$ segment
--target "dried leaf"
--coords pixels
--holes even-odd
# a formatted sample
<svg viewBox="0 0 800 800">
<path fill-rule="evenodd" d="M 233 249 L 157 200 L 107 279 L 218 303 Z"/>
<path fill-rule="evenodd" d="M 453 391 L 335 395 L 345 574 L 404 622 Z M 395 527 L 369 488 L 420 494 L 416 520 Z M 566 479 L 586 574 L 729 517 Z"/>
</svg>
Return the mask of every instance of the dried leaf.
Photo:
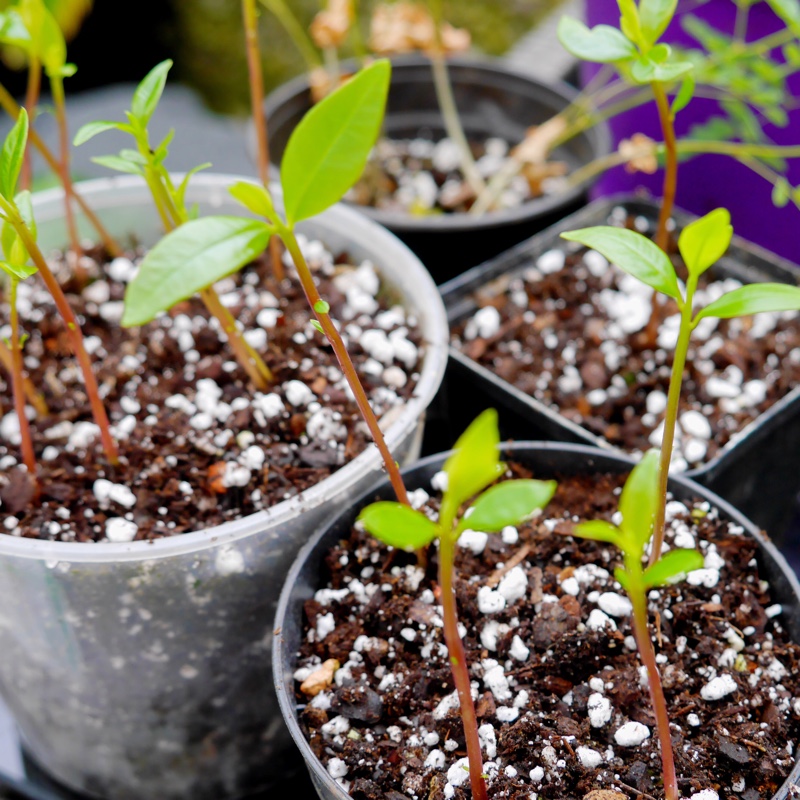
<svg viewBox="0 0 800 800">
<path fill-rule="evenodd" d="M 658 168 L 658 161 L 656 155 L 656 142 L 643 134 L 637 133 L 629 139 L 622 140 L 618 148 L 619 154 L 626 159 L 626 171 L 630 173 L 641 172 L 648 174 L 654 174 Z"/>
<path fill-rule="evenodd" d="M 399 2 L 389 5 L 381 5 L 376 8 L 371 21 L 370 44 L 371 49 L 378 54 L 385 55 L 422 51 L 430 53 L 439 50 L 434 19 L 424 5 L 411 2 Z M 441 48 L 445 54 L 463 52 L 470 48 L 471 40 L 469 31 L 454 28 L 447 23 L 443 23 L 440 30 Z"/>
<path fill-rule="evenodd" d="M 327 7 L 317 13 L 310 27 L 311 36 L 317 46 L 322 49 L 335 48 L 340 47 L 346 38 L 353 20 L 354 13 L 353 6 L 353 0 L 328 0 Z"/>
<path fill-rule="evenodd" d="M 335 673 L 340 667 L 339 661 L 335 659 L 328 659 L 317 669 L 313 672 L 301 683 L 300 690 L 309 697 L 313 697 L 332 686 Z"/>
</svg>

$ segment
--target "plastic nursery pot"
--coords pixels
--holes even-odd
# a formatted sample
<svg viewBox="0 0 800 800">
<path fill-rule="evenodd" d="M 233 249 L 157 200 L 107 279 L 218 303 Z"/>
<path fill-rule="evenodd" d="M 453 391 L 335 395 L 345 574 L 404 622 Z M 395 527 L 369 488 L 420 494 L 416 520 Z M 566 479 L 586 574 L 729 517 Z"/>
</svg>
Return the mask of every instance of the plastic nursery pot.
<svg viewBox="0 0 800 800">
<path fill-rule="evenodd" d="M 319 574 L 326 554 L 334 544 L 348 535 L 361 509 L 376 499 L 391 499 L 391 489 L 384 483 L 363 497 L 304 546 L 289 573 L 281 595 L 276 618 L 276 633 L 273 651 L 273 668 L 280 707 L 289 730 L 305 761 L 320 798 L 324 800 L 346 800 L 350 797 L 330 775 L 312 751 L 300 727 L 294 691 L 296 656 L 301 643 L 304 605 L 320 587 Z M 669 489 L 677 499 L 702 498 L 719 509 L 720 516 L 741 525 L 758 543 L 760 565 L 775 594 L 776 602 L 782 603 L 790 634 L 794 640 L 800 639 L 800 584 L 781 553 L 748 519 L 719 497 L 685 477 L 670 478 Z M 537 477 L 628 472 L 635 462 L 628 457 L 584 445 L 530 442 L 503 445 L 505 456 L 532 468 Z M 404 472 L 408 489 L 429 488 L 432 476 L 441 469 L 448 454 L 439 454 L 425 459 Z M 789 797 L 800 783 L 799 762 L 773 799 L 780 800 Z"/>
<path fill-rule="evenodd" d="M 359 206 L 363 212 L 398 235 L 418 255 L 439 284 L 548 226 L 586 202 L 587 183 L 563 193 L 537 198 L 517 208 L 493 212 L 477 218 L 466 214 L 445 214 L 422 217 Z M 530 126 L 546 121 L 571 103 L 577 93 L 565 84 L 542 84 L 530 75 L 515 70 L 499 60 L 489 61 L 456 58 L 447 60 L 456 101 L 468 139 L 479 141 L 498 136 L 516 145 Z M 437 141 L 445 136 L 432 79 L 430 61 L 417 55 L 393 60 L 392 77 L 383 132 L 390 138 L 431 137 Z M 266 99 L 265 108 L 269 129 L 271 159 L 278 165 L 292 132 L 311 105 L 308 82 L 304 75 L 281 86 Z M 571 170 L 608 153 L 608 134 L 604 125 L 598 125 L 555 150 L 554 158 L 567 162 Z"/>
<path fill-rule="evenodd" d="M 679 167 L 677 203 L 683 208 L 700 216 L 722 205 L 731 211 L 734 227 L 741 236 L 795 262 L 800 264 L 800 243 L 795 233 L 798 209 L 792 205 L 778 209 L 771 201 L 772 185 L 747 167 L 726 156 L 706 155 L 686 162 Z M 687 1 L 679 3 L 676 17 L 663 36 L 663 40 L 680 47 L 698 49 L 700 44 L 684 30 L 684 18 L 692 14 L 726 36 L 732 36 L 736 24 L 737 4 L 728 0 L 710 0 L 700 3 Z M 624 139 L 641 132 L 659 141 L 663 140 L 656 105 L 652 102 L 621 114 L 608 121 L 615 147 Z M 607 196 L 643 187 L 659 197 L 663 184 L 663 171 L 654 175 L 632 174 L 618 166 L 601 177 L 592 190 L 592 197 Z M 719 102 L 696 96 L 686 109 L 675 116 L 678 136 L 689 136 L 693 127 L 707 122 L 721 113 Z M 760 39 L 784 27 L 768 2 L 753 3 L 748 10 L 748 40 Z M 787 126 L 781 127 L 767 123 L 764 128 L 767 139 L 780 145 L 795 145 L 800 139 L 800 109 L 789 108 Z M 620 12 L 616 0 L 592 0 L 584 5 L 588 25 L 608 24 L 619 27 Z M 787 177 L 791 185 L 800 183 L 800 161 L 789 160 Z M 589 80 L 600 68 L 594 64 L 583 64 L 581 70 L 584 81 Z M 800 90 L 800 76 L 794 75 L 788 81 L 790 94 L 796 96 Z"/>
<path fill-rule="evenodd" d="M 235 798 L 251 794 L 284 774 L 281 755 L 289 743 L 271 686 L 270 657 L 274 611 L 281 583 L 299 548 L 315 530 L 377 480 L 383 465 L 372 445 L 329 478 L 270 509 L 213 528 L 150 542 L 82 544 L 0 537 L 0 582 L 5 600 L 0 608 L 0 689 L 19 726 L 27 752 L 54 777 L 74 790 L 108 800 Z M 359 259 L 371 259 L 407 307 L 415 309 L 427 348 L 415 394 L 384 433 L 397 460 L 405 463 L 417 455 L 425 411 L 441 381 L 446 359 L 447 324 L 437 290 L 417 258 L 391 234 L 352 210 L 338 206 L 303 225 L 305 232 Z M 115 235 L 135 235 L 140 242 L 154 242 L 161 228 L 143 180 L 128 177 L 82 183 L 78 189 Z M 202 174 L 191 182 L 186 202 L 199 204 L 202 213 L 242 213 L 227 191 L 234 178 Z M 44 252 L 65 241 L 60 190 L 35 194 L 34 206 Z"/>
<path fill-rule="evenodd" d="M 793 516 L 795 497 L 800 489 L 800 389 L 799 385 L 734 437 L 706 464 L 686 474 L 732 503 L 779 542 Z M 540 438 L 583 443 L 615 450 L 607 441 L 568 419 L 550 406 L 525 393 L 451 346 L 446 388 L 450 395 L 465 398 L 452 413 L 453 436 L 459 433 L 480 409 L 494 404 L 501 408 L 501 429 L 506 437 L 518 439 Z M 473 294 L 502 276 L 520 273 L 546 251 L 566 245 L 558 236 L 563 232 L 606 223 L 613 208 L 621 206 L 635 216 L 643 216 L 652 222 L 658 218 L 658 206 L 652 201 L 620 196 L 595 202 L 549 229 L 441 287 L 451 326 L 463 320 L 477 309 Z M 791 264 L 735 236 L 727 254 L 712 270 L 714 276 L 735 278 L 745 283 L 767 281 L 800 284 L 800 272 Z M 679 227 L 687 224 L 693 218 L 678 210 L 673 216 Z"/>
</svg>

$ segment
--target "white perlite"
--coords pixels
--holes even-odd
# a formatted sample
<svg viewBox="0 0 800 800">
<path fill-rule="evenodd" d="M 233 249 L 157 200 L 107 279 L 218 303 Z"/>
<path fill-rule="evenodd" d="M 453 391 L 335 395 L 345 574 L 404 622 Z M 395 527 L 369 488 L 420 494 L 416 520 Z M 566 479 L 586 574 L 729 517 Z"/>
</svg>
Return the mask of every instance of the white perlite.
<svg viewBox="0 0 800 800">
<path fill-rule="evenodd" d="M 714 678 L 701 688 L 700 693 L 703 699 L 709 701 L 715 701 L 720 699 L 737 690 L 737 686 L 735 681 L 731 675 L 727 673 Z"/>
<path fill-rule="evenodd" d="M 607 614 L 614 617 L 628 617 L 632 612 L 632 604 L 627 598 L 612 592 L 604 592 L 598 598 L 597 603 L 601 610 Z"/>
<path fill-rule="evenodd" d="M 578 758 L 583 766 L 589 769 L 595 768 L 601 764 L 603 760 L 601 753 L 591 748 L 584 746 L 579 746 L 575 751 Z"/>
<path fill-rule="evenodd" d="M 340 779 L 347 775 L 348 768 L 345 762 L 341 759 L 334 757 L 327 762 L 327 769 L 330 776 L 335 779 Z"/>
<path fill-rule="evenodd" d="M 433 749 L 428 755 L 424 763 L 426 767 L 439 770 L 445 766 L 446 760 L 445 754 L 440 749 Z"/>
<path fill-rule="evenodd" d="M 477 593 L 477 601 L 479 610 L 482 614 L 487 615 L 497 613 L 505 608 L 506 604 L 505 598 L 497 591 L 493 590 L 487 586 L 482 586 Z"/>
<path fill-rule="evenodd" d="M 600 609 L 593 609 L 590 614 L 585 626 L 591 630 L 601 630 L 606 627 L 610 627 L 612 631 L 617 629 L 616 623 Z"/>
<path fill-rule="evenodd" d="M 496 757 L 497 747 L 495 731 L 492 725 L 487 723 L 479 727 L 478 732 L 481 747 L 489 758 L 492 759 Z"/>
<path fill-rule="evenodd" d="M 690 800 L 719 800 L 719 795 L 715 790 L 711 789 L 705 789 L 698 792 L 692 794 Z"/>
<path fill-rule="evenodd" d="M 516 660 L 522 662 L 526 661 L 530 653 L 529 649 L 518 635 L 514 635 L 511 646 L 509 649 L 509 655 Z"/>
<path fill-rule="evenodd" d="M 599 693 L 595 692 L 589 696 L 587 707 L 590 723 L 592 727 L 602 727 L 610 721 L 612 714 L 611 704 L 609 699 Z"/>
<path fill-rule="evenodd" d="M 469 529 L 465 529 L 458 539 L 458 545 L 470 550 L 476 555 L 480 555 L 484 550 L 488 541 L 488 534 Z"/>
<path fill-rule="evenodd" d="M 110 542 L 119 543 L 124 543 L 133 541 L 138 531 L 138 527 L 134 522 L 121 518 L 111 518 L 106 521 L 106 537 Z"/>
<path fill-rule="evenodd" d="M 648 727 L 638 722 L 632 721 L 626 723 L 617 730 L 614 735 L 615 741 L 618 745 L 628 747 L 637 746 L 650 737 L 650 731 Z"/>
<path fill-rule="evenodd" d="M 469 763 L 467 758 L 460 758 L 447 770 L 447 782 L 453 786 L 460 786 L 468 780 L 469 776 Z"/>
<path fill-rule="evenodd" d="M 121 484 L 115 484 L 108 480 L 104 479 L 97 479 L 93 486 L 93 492 L 97 500 L 102 506 L 110 501 L 129 509 L 136 505 L 136 497 L 129 487 Z"/>
<path fill-rule="evenodd" d="M 511 606 L 518 600 L 525 596 L 528 585 L 527 575 L 521 566 L 514 566 L 503 578 L 500 582 L 497 588 L 497 592 L 504 597 L 506 602 Z"/>
</svg>

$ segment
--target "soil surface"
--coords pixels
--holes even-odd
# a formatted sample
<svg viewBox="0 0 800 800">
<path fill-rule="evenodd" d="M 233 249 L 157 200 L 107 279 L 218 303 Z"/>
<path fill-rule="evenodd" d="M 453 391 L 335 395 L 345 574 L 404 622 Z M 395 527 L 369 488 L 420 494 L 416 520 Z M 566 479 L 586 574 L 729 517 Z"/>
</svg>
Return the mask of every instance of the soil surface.
<svg viewBox="0 0 800 800">
<path fill-rule="evenodd" d="M 82 257 L 77 270 L 69 269 L 61 255 L 51 262 L 79 319 L 121 456 L 120 466 L 111 468 L 102 452 L 78 369 L 63 324 L 38 277 L 21 283 L 18 302 L 24 332 L 30 335 L 23 348 L 27 374 L 42 393 L 51 413 L 31 420 L 41 491 L 38 503 L 29 476 L 19 466 L 19 426 L 5 372 L 0 393 L 0 531 L 11 535 L 67 541 L 130 541 L 188 532 L 215 525 L 271 506 L 321 481 L 362 451 L 370 440 L 329 344 L 311 325 L 308 307 L 294 272 L 278 287 L 265 258 L 215 286 L 222 302 L 242 325 L 248 342 L 261 354 L 275 378 L 267 392 L 255 391 L 229 348 L 218 324 L 198 298 L 190 299 L 142 328 L 121 329 L 124 291 L 143 253 L 139 250 L 129 258 L 105 259 L 100 252 Z M 387 425 L 415 387 L 422 353 L 416 323 L 383 287 L 372 264 L 350 265 L 346 253 L 335 259 L 320 242 L 303 240 L 301 244 L 334 318 L 341 321 L 350 352 L 376 412 Z M 0 317 L 3 338 L 9 335 L 7 303 Z"/>
<path fill-rule="evenodd" d="M 562 478 L 552 503 L 533 521 L 493 536 L 467 530 L 459 541 L 456 592 L 477 710 L 489 797 L 513 800 L 616 800 L 663 797 L 655 722 L 632 635 L 629 602 L 612 575 L 620 554 L 613 546 L 571 538 L 569 534 L 577 520 L 614 519 L 621 478 L 602 476 Z M 305 605 L 305 633 L 296 676 L 300 719 L 313 749 L 331 774 L 357 800 L 470 798 L 464 737 L 445 647 L 435 579 L 435 549 L 424 572 L 412 557 L 354 531 L 329 552 L 320 590 Z M 800 646 L 789 641 L 780 605 L 758 569 L 756 543 L 737 525 L 722 521 L 706 502 L 668 503 L 668 545 L 700 548 L 706 564 L 681 583 L 649 593 L 651 631 L 669 706 L 673 747 L 682 798 L 769 800 L 794 766 L 800 719 Z M 309 687 L 328 659 L 336 659 L 312 698 Z M 436 508 L 424 490 L 416 491 L 415 504 Z M 515 477 L 530 477 L 526 469 L 511 465 Z"/>
<path fill-rule="evenodd" d="M 661 297 L 657 343 L 646 331 L 652 311 L 652 290 L 608 263 L 600 254 L 563 241 L 531 262 L 528 267 L 501 277 L 473 295 L 478 310 L 454 326 L 452 342 L 455 347 L 514 386 L 627 452 L 641 452 L 660 445 L 674 348 L 677 339 L 679 316 L 675 302 Z M 796 312 L 759 314 L 754 317 L 730 320 L 705 319 L 693 332 L 682 392 L 672 469 L 695 468 L 711 460 L 722 447 L 766 410 L 800 384 L 800 328 Z M 734 279 L 706 280 L 696 295 L 697 308 L 741 284 Z M 653 233 L 647 217 L 629 218 L 624 209 L 617 207 L 608 223 Z M 680 275 L 682 271 L 673 234 L 672 251 Z"/>
<path fill-rule="evenodd" d="M 410 140 L 382 139 L 377 143 L 363 176 L 346 197 L 351 202 L 384 210 L 419 216 L 426 216 L 447 213 L 466 213 L 475 201 L 475 194 L 463 177 L 460 167 L 459 150 L 450 138 L 445 138 L 436 142 L 421 136 Z M 566 165 L 562 162 L 550 162 L 540 165 L 527 165 L 523 173 L 514 178 L 498 199 L 495 209 L 513 208 L 541 195 L 560 192 L 563 187 L 559 179 L 566 173 Z M 510 161 L 508 141 L 498 138 L 492 138 L 480 143 L 472 143 L 471 147 L 479 173 L 487 181 Z"/>
</svg>

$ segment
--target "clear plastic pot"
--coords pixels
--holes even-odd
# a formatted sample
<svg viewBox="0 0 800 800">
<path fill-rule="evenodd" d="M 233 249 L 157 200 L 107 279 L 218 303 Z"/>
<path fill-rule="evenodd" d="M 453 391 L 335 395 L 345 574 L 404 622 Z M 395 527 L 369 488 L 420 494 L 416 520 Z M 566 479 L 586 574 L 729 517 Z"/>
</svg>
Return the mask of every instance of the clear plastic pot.
<svg viewBox="0 0 800 800">
<path fill-rule="evenodd" d="M 277 694 L 285 721 L 304 760 L 320 800 L 350 800 L 350 795 L 337 783 L 314 753 L 301 728 L 295 691 L 294 673 L 303 632 L 304 605 L 320 587 L 319 576 L 326 554 L 334 544 L 348 535 L 361 509 L 376 499 L 391 499 L 391 488 L 385 483 L 369 491 L 303 547 L 289 573 L 281 595 L 277 613 L 273 665 Z M 758 544 L 758 556 L 761 572 L 770 583 L 775 601 L 782 604 L 787 628 L 794 641 L 800 641 L 800 584 L 782 554 L 756 526 L 724 500 L 687 477 L 670 477 L 669 489 L 677 499 L 702 498 L 719 510 L 720 517 L 738 523 Z M 520 462 L 533 470 L 537 476 L 587 475 L 599 472 L 627 473 L 636 462 L 628 456 L 584 445 L 560 443 L 517 442 L 502 446 L 505 458 Z M 403 472 L 409 489 L 430 488 L 431 477 L 442 468 L 449 452 L 424 459 Z M 772 799 L 783 800 L 795 796 L 800 782 L 800 760 Z"/>
<path fill-rule="evenodd" d="M 15 716 L 28 752 L 56 778 L 77 791 L 111 800 L 236 798 L 253 793 L 284 772 L 281 754 L 289 742 L 272 687 L 270 654 L 275 606 L 283 579 L 297 552 L 323 522 L 330 520 L 379 478 L 382 467 L 377 449 L 372 445 L 335 474 L 302 494 L 265 511 L 210 529 L 151 542 L 79 544 L 0 537 L 0 653 L 0 692 Z M 337 206 L 302 227 L 334 250 L 345 249 L 356 259 L 370 258 L 407 307 L 415 309 L 427 347 L 416 393 L 385 433 L 397 460 L 405 462 L 417 456 L 425 411 L 440 384 L 447 359 L 447 321 L 436 287 L 416 257 L 391 234 L 352 210 Z M 142 242 L 155 241 L 161 229 L 143 181 L 126 177 L 80 184 L 80 192 L 116 235 L 134 234 Z M 193 179 L 186 201 L 199 204 L 202 213 L 242 213 L 226 191 L 231 177 L 203 175 Z M 60 190 L 36 194 L 34 204 L 42 247 L 55 247 L 66 241 Z"/>
</svg>

